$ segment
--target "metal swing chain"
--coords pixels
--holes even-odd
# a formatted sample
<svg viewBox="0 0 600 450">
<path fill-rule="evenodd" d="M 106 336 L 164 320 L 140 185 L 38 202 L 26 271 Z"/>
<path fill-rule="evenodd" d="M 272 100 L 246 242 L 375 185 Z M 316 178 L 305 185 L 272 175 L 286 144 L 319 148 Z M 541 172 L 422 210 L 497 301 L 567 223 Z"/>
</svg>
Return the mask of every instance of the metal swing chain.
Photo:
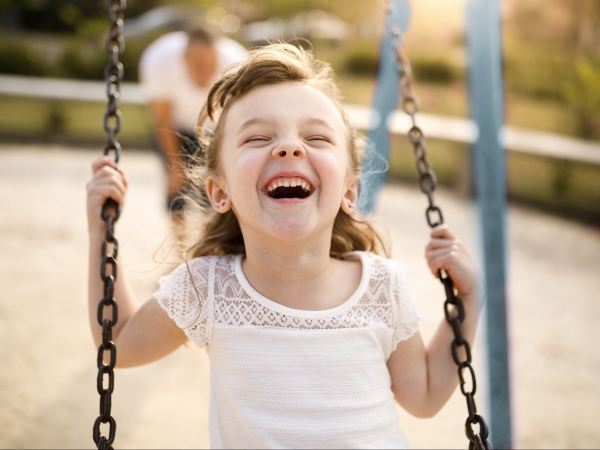
<svg viewBox="0 0 600 450">
<path fill-rule="evenodd" d="M 454 336 L 451 346 L 453 360 L 457 366 L 461 392 L 465 396 L 468 409 L 468 417 L 465 424 L 466 435 L 469 439 L 469 450 L 487 450 L 492 449 L 488 441 L 489 429 L 483 417 L 478 414 L 474 397 L 477 387 L 474 369 L 471 364 L 471 349 L 469 343 L 462 335 L 461 324 L 464 320 L 465 314 L 463 302 L 456 294 L 451 278 L 442 269 L 439 273 L 441 281 L 445 288 L 446 298 L 444 305 L 445 318 L 452 328 Z M 389 32 L 397 59 L 399 72 L 398 81 L 400 91 L 402 110 L 411 117 L 412 125 L 408 133 L 408 138 L 413 148 L 416 165 L 419 176 L 418 183 L 421 190 L 427 197 L 429 205 L 426 210 L 427 223 L 433 228 L 444 223 L 442 212 L 435 202 L 433 193 L 437 185 L 437 179 L 428 159 L 426 149 L 426 140 L 423 132 L 416 124 L 415 116 L 419 109 L 418 99 L 412 89 L 412 75 L 410 63 L 402 50 L 402 33 L 390 22 Z M 465 372 L 471 381 L 471 389 L 467 391 L 466 386 Z M 465 358 L 461 359 L 459 352 L 459 346 L 464 348 Z M 479 424 L 479 433 L 473 430 L 474 424 Z"/>
<path fill-rule="evenodd" d="M 98 370 L 97 389 L 100 396 L 99 415 L 93 424 L 93 440 L 99 450 L 112 450 L 116 432 L 116 420 L 111 416 L 112 395 L 114 388 L 114 370 L 116 362 L 116 348 L 112 338 L 112 328 L 118 321 L 118 309 L 114 294 L 117 271 L 118 242 L 114 234 L 114 226 L 120 215 L 119 205 L 113 199 L 108 199 L 103 206 L 101 215 L 105 225 L 105 232 L 102 246 L 100 276 L 104 284 L 103 297 L 98 304 L 97 319 L 102 329 L 102 342 L 98 349 L 97 364 Z M 111 59 L 104 72 L 108 102 L 103 121 L 104 129 L 107 134 L 107 142 L 103 151 L 104 156 L 114 151 L 114 162 L 118 164 L 121 148 L 116 136 L 120 130 L 122 122 L 122 116 L 118 108 L 120 93 L 120 86 L 124 72 L 123 65 L 119 60 L 119 56 L 124 51 L 123 24 L 123 12 L 126 7 L 126 0 L 107 0 L 108 15 L 110 22 L 109 33 L 105 42 L 106 50 Z M 108 436 L 103 436 L 99 426 L 109 423 Z M 105 351 L 107 353 L 108 365 L 104 362 Z"/>
</svg>

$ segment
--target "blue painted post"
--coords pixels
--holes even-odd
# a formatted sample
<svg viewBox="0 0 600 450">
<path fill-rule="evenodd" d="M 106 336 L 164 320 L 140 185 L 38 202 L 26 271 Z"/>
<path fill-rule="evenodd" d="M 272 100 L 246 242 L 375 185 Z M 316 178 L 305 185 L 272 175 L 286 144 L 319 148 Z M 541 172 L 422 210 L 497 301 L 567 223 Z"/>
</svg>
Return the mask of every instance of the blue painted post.
<svg viewBox="0 0 600 450">
<path fill-rule="evenodd" d="M 511 417 L 506 304 L 506 199 L 505 154 L 502 142 L 502 132 L 504 120 L 500 0 L 470 0 L 467 6 L 467 32 L 470 104 L 471 114 L 479 129 L 479 136 L 473 148 L 473 177 L 479 212 L 483 253 L 486 302 L 485 303 L 488 357 L 490 422 L 491 444 L 494 449 L 512 449 Z"/>
<path fill-rule="evenodd" d="M 367 215 L 373 213 L 379 191 L 384 186 L 388 167 L 390 144 L 390 134 L 388 124 L 388 119 L 391 114 L 396 111 L 399 99 L 398 75 L 399 71 L 391 34 L 385 31 L 380 46 L 380 59 L 377 77 L 377 82 L 373 100 L 372 115 L 367 140 L 367 147 L 363 163 L 360 193 L 358 205 L 361 213 Z M 407 0 L 394 0 L 391 12 L 386 19 L 386 28 L 395 26 L 401 34 L 405 32 L 410 21 L 411 7 Z"/>
</svg>

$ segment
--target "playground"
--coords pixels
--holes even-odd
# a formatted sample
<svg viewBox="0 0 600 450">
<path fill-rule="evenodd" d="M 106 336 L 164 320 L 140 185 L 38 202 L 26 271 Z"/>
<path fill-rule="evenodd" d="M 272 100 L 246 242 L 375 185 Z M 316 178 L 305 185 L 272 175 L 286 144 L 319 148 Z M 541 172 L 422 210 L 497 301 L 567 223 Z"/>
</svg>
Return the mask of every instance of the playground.
<svg viewBox="0 0 600 450">
<path fill-rule="evenodd" d="M 511 448 L 600 448 L 600 431 L 594 421 L 600 411 L 598 304 L 596 294 L 600 289 L 600 120 L 599 73 L 600 9 L 588 0 L 575 7 L 561 0 L 520 2 L 491 0 L 429 0 L 426 6 L 407 0 L 384 1 L 385 9 L 307 0 L 294 6 L 277 0 L 264 0 L 260 10 L 220 0 L 184 6 L 161 1 L 136 8 L 125 22 L 125 0 L 107 0 L 108 33 L 99 31 L 100 16 L 83 4 L 45 13 L 15 6 L 6 22 L 9 38 L 0 37 L 0 204 L 3 212 L 0 258 L 4 274 L 0 302 L 0 373 L 0 448 L 114 448 L 281 447 L 408 447 L 395 425 L 394 407 L 412 448 Z M 207 132 L 193 116 L 218 72 L 216 62 L 245 60 L 246 50 L 275 40 L 302 39 L 339 73 L 344 97 L 336 99 L 367 143 L 362 157 L 350 131 L 351 174 L 361 180 L 343 195 L 340 212 L 327 187 L 349 175 L 346 165 L 335 164 L 314 183 L 303 172 L 282 172 L 278 158 L 304 155 L 283 145 L 303 110 L 326 101 L 280 80 L 309 82 L 311 78 L 268 79 L 261 97 L 240 87 L 262 85 L 253 55 L 239 72 L 226 73 L 208 94 L 208 117 L 217 127 L 215 145 L 204 148 L 209 173 L 236 175 L 207 181 L 206 188 L 217 215 L 200 231 L 202 244 L 192 256 L 245 254 L 243 273 L 255 275 L 248 286 L 282 306 L 331 312 L 334 297 L 359 278 L 336 255 L 352 250 L 377 250 L 353 241 L 377 234 L 351 217 L 368 217 L 391 244 L 392 258 L 406 266 L 409 283 L 425 319 L 420 329 L 427 348 L 407 338 L 403 352 L 387 353 L 385 338 L 374 350 L 355 338 L 413 317 L 400 268 L 389 270 L 379 283 L 363 257 L 361 287 L 369 277 L 364 297 L 372 312 L 329 316 L 346 331 L 337 351 L 329 333 L 309 342 L 303 329 L 319 329 L 314 317 L 298 327 L 294 345 L 284 345 L 292 334 L 258 316 L 274 318 L 264 303 L 253 322 L 245 311 L 258 311 L 215 273 L 215 259 L 190 261 L 210 268 L 189 277 L 207 281 L 207 295 L 192 282 L 199 303 L 185 304 L 187 285 L 175 277 L 168 297 L 155 296 L 162 308 L 180 318 L 202 305 L 192 325 L 176 324 L 187 332 L 166 327 L 155 301 L 136 313 L 136 301 L 151 298 L 159 282 L 185 259 L 174 235 L 179 203 L 173 202 L 182 148 Z M 267 163 L 280 168 L 262 191 L 275 202 L 313 204 L 334 213 L 320 215 L 315 228 L 299 208 L 285 214 L 300 231 L 287 235 L 294 228 L 257 226 L 252 209 L 255 179 L 250 170 L 259 153 L 236 153 L 233 159 L 219 141 L 219 111 L 230 94 L 244 115 L 261 113 L 249 122 L 269 123 L 267 131 L 253 132 L 237 149 L 276 144 Z M 316 169 L 323 149 L 340 150 L 328 132 L 302 132 L 297 135 Z M 127 173 L 128 182 L 113 170 L 96 165 L 87 200 L 91 241 L 86 232 L 86 188 L 92 163 L 103 151 Z M 251 370 L 236 360 L 232 378 L 228 358 L 235 354 L 251 360 L 252 335 L 268 333 Z M 211 341 L 212 325 L 234 327 L 224 340 L 240 335 L 219 363 L 219 339 Z M 180 98 L 162 93 L 162 87 L 185 86 L 186 121 L 174 114 Z M 484 285 L 483 305 L 474 342 L 479 275 Z M 330 242 L 307 253 L 302 236 Z M 232 37 L 230 55 L 220 53 L 221 33 Z M 160 78 L 163 67 L 182 66 L 176 78 Z M 206 22 L 176 34 L 191 15 Z M 218 322 L 218 314 L 244 317 L 248 323 Z M 437 412 L 451 392 L 455 368 L 461 382 L 449 401 Z M 98 302 L 99 328 L 86 320 Z M 153 135 L 167 164 L 150 150 Z M 309 415 L 297 403 L 317 402 Z M 350 239 L 350 246 L 335 247 L 340 236 Z M 306 259 L 282 270 L 298 254 Z M 315 302 L 309 309 L 298 306 L 305 298 Z M 127 198 L 122 215 L 114 202 Z M 349 220 L 348 230 L 340 232 L 338 221 Z M 441 229 L 446 223 L 463 242 Z M 150 79 L 162 86 L 153 97 Z M 333 391 L 347 389 L 339 403 Z M 467 252 L 475 256 L 477 271 L 470 263 Z M 238 387 L 250 400 L 233 395 Z M 133 293 L 119 280 L 128 277 Z M 275 110 L 278 121 L 264 121 Z M 287 402 L 299 417 L 288 415 Z M 272 54 L 274 46 L 255 55 Z M 231 415 L 223 406 L 232 401 Z M 149 19 L 161 16 L 161 26 Z"/>
<path fill-rule="evenodd" d="M 92 425 L 98 411 L 94 347 L 86 318 L 87 246 L 85 215 L 85 184 L 89 178 L 91 162 L 101 151 L 48 145 L 2 145 L 0 152 L 0 206 L 3 212 L 0 246 L 2 277 L 0 304 L 0 389 L 0 448 L 91 448 Z M 515 448 L 599 448 L 600 434 L 596 419 L 600 413 L 600 352 L 595 344 L 600 338 L 597 321 L 600 311 L 597 294 L 600 290 L 600 229 L 512 205 L 508 211 L 508 294 L 512 399 Z M 161 361 L 140 368 L 117 370 L 113 414 L 119 426 L 116 443 L 119 448 L 195 448 L 208 446 L 209 363 L 204 349 L 183 348 Z M 163 170 L 157 157 L 149 151 L 126 151 L 121 162 L 131 178 L 129 199 L 117 228 L 123 259 L 122 270 L 126 270 L 139 298 L 148 298 L 157 287 L 156 278 L 172 269 L 168 253 L 169 220 L 163 204 Z M 428 233 L 423 212 L 425 199 L 416 187 L 392 183 L 383 189 L 377 213 L 393 244 L 393 256 L 408 268 L 410 281 L 425 318 L 423 333 L 428 340 L 443 314 L 443 288 L 430 274 L 422 256 Z M 414 448 L 464 448 L 464 400 L 458 390 L 436 418 L 421 420 L 399 411 L 401 424 Z M 471 202 L 442 189 L 437 197 L 449 223 L 466 241 L 474 256 L 478 254 L 476 212 Z M 482 335 L 479 331 L 474 359 L 478 373 L 478 404 L 485 415 L 486 381 Z"/>
</svg>

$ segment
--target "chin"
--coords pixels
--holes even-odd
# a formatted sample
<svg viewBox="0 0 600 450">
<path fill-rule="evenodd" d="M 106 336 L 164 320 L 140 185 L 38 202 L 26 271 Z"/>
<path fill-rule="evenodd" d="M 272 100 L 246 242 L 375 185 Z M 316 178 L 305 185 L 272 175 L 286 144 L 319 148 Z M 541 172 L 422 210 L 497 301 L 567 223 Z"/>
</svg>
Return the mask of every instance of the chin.
<svg viewBox="0 0 600 450">
<path fill-rule="evenodd" d="M 282 223 L 274 224 L 272 236 L 276 239 L 290 242 L 299 241 L 307 238 L 311 236 L 314 232 L 314 227 L 310 227 L 305 224 L 299 224 L 295 221 L 290 223 Z"/>
</svg>

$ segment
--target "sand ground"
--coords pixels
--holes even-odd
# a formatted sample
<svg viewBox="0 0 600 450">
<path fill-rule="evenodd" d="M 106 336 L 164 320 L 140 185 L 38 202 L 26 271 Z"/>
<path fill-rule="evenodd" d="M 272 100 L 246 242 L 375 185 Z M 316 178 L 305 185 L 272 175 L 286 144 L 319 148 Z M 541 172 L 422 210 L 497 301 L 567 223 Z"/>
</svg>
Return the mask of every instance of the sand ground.
<svg viewBox="0 0 600 450">
<path fill-rule="evenodd" d="M 92 448 L 92 425 L 98 411 L 95 362 L 96 354 L 88 329 L 86 308 L 87 246 L 84 185 L 89 178 L 89 164 L 100 152 L 57 147 L 2 145 L 0 155 L 0 448 Z M 600 230 L 538 212 L 512 206 L 509 212 L 510 327 L 515 444 L 517 448 L 600 448 L 600 427 L 596 424 L 600 413 L 600 328 L 597 324 L 600 314 Z M 117 371 L 113 410 L 118 425 L 116 446 L 122 448 L 195 448 L 208 446 L 207 419 L 209 363 L 204 350 L 182 348 L 165 359 L 144 367 Z M 169 222 L 163 207 L 163 173 L 159 160 L 149 152 L 126 152 L 122 162 L 131 180 L 129 200 L 117 228 L 124 262 L 119 270 L 126 271 L 140 299 L 149 297 L 157 286 L 157 277 L 169 271 L 171 266 L 157 262 L 153 256 L 168 234 Z M 414 291 L 426 319 L 422 332 L 427 340 L 442 317 L 443 290 L 427 271 L 423 254 L 428 232 L 423 213 L 425 200 L 417 189 L 396 185 L 387 187 L 382 194 L 379 215 L 390 231 L 395 257 L 407 266 Z M 466 410 L 461 394 L 456 394 L 434 419 L 418 420 L 400 411 L 400 423 L 415 448 L 465 448 L 464 425 Z M 448 222 L 477 256 L 474 208 L 468 201 L 442 191 L 437 195 Z M 478 405 L 485 410 L 485 379 L 481 333 L 475 355 L 479 380 Z"/>
</svg>

